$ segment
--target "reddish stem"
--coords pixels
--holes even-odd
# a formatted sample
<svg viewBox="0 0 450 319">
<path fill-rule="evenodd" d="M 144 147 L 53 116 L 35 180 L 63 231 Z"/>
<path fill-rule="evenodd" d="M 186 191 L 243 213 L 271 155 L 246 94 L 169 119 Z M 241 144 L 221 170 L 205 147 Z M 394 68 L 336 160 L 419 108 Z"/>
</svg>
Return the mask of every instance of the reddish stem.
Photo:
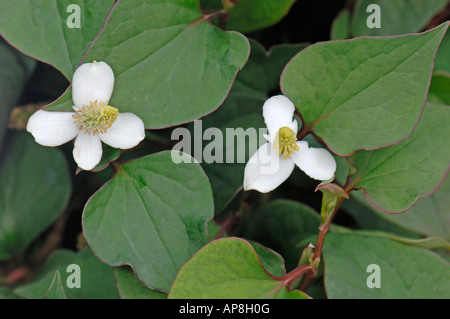
<svg viewBox="0 0 450 319">
<path fill-rule="evenodd" d="M 297 140 L 301 140 L 308 135 L 311 131 L 311 127 L 309 126 L 302 126 L 301 130 L 297 133 Z"/>
<path fill-rule="evenodd" d="M 276 280 L 281 282 L 279 288 L 285 286 L 289 289 L 291 284 L 297 279 L 301 276 L 307 273 L 311 274 L 313 276 L 315 275 L 316 269 L 313 267 L 309 265 L 301 265 L 293 270 L 287 274 L 282 276 L 275 276 L 271 275 L 272 278 Z"/>
<path fill-rule="evenodd" d="M 30 276 L 30 269 L 24 266 L 15 269 L 11 272 L 9 273 L 7 277 L 7 281 L 10 283 L 16 283 L 24 281 Z"/>
<path fill-rule="evenodd" d="M 324 242 L 325 238 L 326 235 L 330 226 L 331 222 L 339 208 L 344 198 L 340 198 L 334 209 L 330 218 L 327 224 L 321 225 L 320 224 L 319 231 L 319 232 L 315 247 L 314 254 L 312 260 L 315 261 L 319 261 L 321 255 Z"/>
<path fill-rule="evenodd" d="M 318 265 L 320 261 L 321 256 L 325 238 L 330 226 L 333 219 L 344 199 L 342 196 L 337 203 L 331 215 L 326 224 L 321 224 L 319 227 L 319 233 L 316 242 L 314 253 L 312 259 L 313 263 Z M 302 281 L 299 287 L 299 290 L 306 291 L 312 282 L 312 278 L 315 276 L 316 272 L 315 271 L 309 273 Z M 348 177 L 346 183 L 344 186 L 344 190 L 347 194 L 352 191 L 355 184 L 355 182 L 351 183 Z"/>
</svg>

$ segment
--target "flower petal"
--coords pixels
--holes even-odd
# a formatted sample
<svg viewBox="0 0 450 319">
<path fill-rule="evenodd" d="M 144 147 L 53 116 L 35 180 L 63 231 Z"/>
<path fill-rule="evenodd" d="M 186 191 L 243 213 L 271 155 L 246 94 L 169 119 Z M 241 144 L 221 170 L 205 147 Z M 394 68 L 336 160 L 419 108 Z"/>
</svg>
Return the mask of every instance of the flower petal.
<svg viewBox="0 0 450 319">
<path fill-rule="evenodd" d="M 73 112 L 52 112 L 41 110 L 37 110 L 29 119 L 27 125 L 27 131 L 31 133 L 37 142 L 42 145 L 52 147 L 61 145 L 68 142 L 76 137 L 79 131 L 74 123 Z"/>
<path fill-rule="evenodd" d="M 296 142 L 299 147 L 299 151 L 294 151 L 291 157 L 295 164 L 309 176 L 314 179 L 323 181 L 328 180 L 333 178 L 336 170 L 336 162 L 334 158 L 328 150 L 321 148 L 309 148 L 308 144 L 305 140 Z"/>
<path fill-rule="evenodd" d="M 246 165 L 244 173 L 244 190 L 249 190 L 253 189 L 263 193 L 269 192 L 273 190 L 286 180 L 292 172 L 295 166 L 292 160 L 288 159 L 284 160 L 278 153 L 277 151 L 272 148 L 270 143 L 265 143 L 251 157 Z"/>
<path fill-rule="evenodd" d="M 145 137 L 145 129 L 143 121 L 139 117 L 134 114 L 130 113 L 119 113 L 118 117 L 111 127 L 108 129 L 106 133 L 101 133 L 100 138 L 103 142 L 115 148 L 126 149 L 132 148 L 141 142 Z"/>
<path fill-rule="evenodd" d="M 92 135 L 81 133 L 77 137 L 74 144 L 73 155 L 75 161 L 81 169 L 88 170 L 92 169 L 100 162 L 102 155 L 102 146 L 101 141 L 98 134 Z"/>
<path fill-rule="evenodd" d="M 270 141 L 272 144 L 276 135 L 280 128 L 286 126 L 290 128 L 297 134 L 298 130 L 298 125 L 297 121 L 293 118 L 295 107 L 293 103 L 286 97 L 282 95 L 277 95 L 270 98 L 264 103 L 263 108 L 263 116 L 269 133 Z"/>
<path fill-rule="evenodd" d="M 96 100 L 99 102 L 108 103 L 111 97 L 114 85 L 114 74 L 109 65 L 104 62 L 94 62 L 92 63 L 86 63 L 77 68 L 73 76 L 72 87 L 72 97 L 75 107 L 80 108 L 84 105 L 89 106 L 91 101 L 93 102 Z"/>
</svg>

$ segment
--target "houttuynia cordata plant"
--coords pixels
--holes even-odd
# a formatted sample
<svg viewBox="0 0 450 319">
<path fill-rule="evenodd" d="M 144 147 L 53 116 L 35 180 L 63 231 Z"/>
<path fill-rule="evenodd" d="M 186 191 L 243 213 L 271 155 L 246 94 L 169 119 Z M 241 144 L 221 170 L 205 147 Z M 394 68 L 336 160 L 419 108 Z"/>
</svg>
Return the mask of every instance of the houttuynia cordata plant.
<svg viewBox="0 0 450 319">
<path fill-rule="evenodd" d="M 236 0 L 0 0 L 0 298 L 239 299 L 450 298 L 450 182 L 447 177 L 450 161 L 450 3 L 446 0 L 358 0 L 354 1 Z M 179 313 L 197 312 L 186 304 L 173 310 Z M 251 311 L 269 311 L 260 304 Z"/>
</svg>

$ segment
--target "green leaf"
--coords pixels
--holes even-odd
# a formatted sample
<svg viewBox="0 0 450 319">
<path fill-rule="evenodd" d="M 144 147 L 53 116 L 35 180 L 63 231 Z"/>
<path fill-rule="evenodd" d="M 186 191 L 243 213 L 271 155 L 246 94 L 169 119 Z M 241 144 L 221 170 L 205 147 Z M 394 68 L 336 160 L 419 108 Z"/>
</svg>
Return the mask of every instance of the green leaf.
<svg viewBox="0 0 450 319">
<path fill-rule="evenodd" d="M 226 26 L 226 29 L 231 30 L 236 30 L 240 32 L 250 32 L 270 26 L 282 19 L 288 12 L 290 8 L 296 0 L 279 0 L 275 1 L 269 0 L 238 0 L 231 12 L 231 14 Z"/>
<path fill-rule="evenodd" d="M 448 2 L 448 0 L 435 0 L 431 1 L 427 0 L 374 0 L 368 1 L 358 0 L 355 6 L 352 23 L 353 27 L 353 37 L 366 35 L 371 36 L 385 36 L 419 32 L 425 28 L 435 14 L 443 10 Z M 367 12 L 367 6 L 373 4 L 380 6 L 380 28 L 369 28 L 367 24 L 367 20 L 373 12 Z"/>
<path fill-rule="evenodd" d="M 245 37 L 235 32 L 225 32 L 211 25 L 201 11 L 198 0 L 155 0 L 150 2 L 145 0 L 118 1 L 104 29 L 93 45 L 86 57 L 85 62 L 106 61 L 115 73 L 115 87 L 110 104 L 118 107 L 121 112 L 132 112 L 143 120 L 146 128 L 161 128 L 188 122 L 211 113 L 221 105 L 228 93 L 238 70 L 242 68 L 249 56 L 249 44 Z M 46 109 L 50 110 L 70 110 L 72 106 L 64 96 L 61 101 L 57 101 Z"/>
<path fill-rule="evenodd" d="M 56 271 L 53 277 L 53 279 L 47 291 L 42 297 L 44 299 L 67 299 L 62 282 L 60 272 Z"/>
<path fill-rule="evenodd" d="M 350 299 L 389 299 L 394 298 L 405 299 L 432 298 L 446 299 L 450 297 L 450 268 L 448 263 L 437 255 L 427 250 L 399 243 L 388 239 L 346 234 L 330 234 L 326 237 L 323 253 L 325 268 L 324 275 L 325 289 L 329 298 Z M 368 288 L 366 283 L 373 272 L 367 270 L 368 266 L 376 263 L 380 268 L 380 288 Z"/>
<path fill-rule="evenodd" d="M 255 251 L 255 252 L 260 260 L 262 265 L 267 272 L 275 276 L 283 276 L 286 272 L 284 265 L 284 261 L 282 257 L 277 253 L 269 248 L 265 247 L 258 243 L 253 241 L 248 241 Z"/>
<path fill-rule="evenodd" d="M 380 230 L 354 230 L 342 226 L 334 225 L 332 227 L 332 232 L 335 233 L 344 234 L 348 233 L 366 236 L 386 238 L 392 240 L 408 245 L 433 250 L 437 250 L 441 249 L 450 251 L 450 243 L 441 238 L 437 237 L 416 238 L 412 238 L 401 236 L 395 234 Z"/>
<path fill-rule="evenodd" d="M 23 298 L 13 293 L 13 288 L 11 287 L 4 286 L 0 287 L 0 299 L 23 299 Z"/>
<path fill-rule="evenodd" d="M 350 11 L 347 9 L 343 9 L 334 20 L 332 25 L 331 34 L 331 39 L 333 40 L 344 39 L 348 39 L 350 36 Z"/>
<path fill-rule="evenodd" d="M 428 101 L 433 102 L 439 104 L 450 105 L 450 73 L 439 71 L 441 72 L 434 72 L 428 94 Z"/>
<path fill-rule="evenodd" d="M 71 79 L 74 71 L 81 61 L 91 43 L 99 32 L 114 2 L 113 0 L 100 1 L 90 0 L 54 0 L 44 1 L 28 0 L 17 2 L 2 0 L 0 4 L 2 8 L 0 12 L 0 34 L 12 45 L 33 58 L 52 65 L 65 75 L 67 79 Z M 80 9 L 80 17 L 81 21 L 80 28 L 70 28 L 66 21 L 72 19 L 71 15 L 74 11 L 68 10 L 71 4 L 78 5 Z"/>
<path fill-rule="evenodd" d="M 181 299 L 185 298 L 198 299 L 228 299 L 233 298 L 264 299 L 269 298 L 273 299 L 288 298 L 308 298 L 308 296 L 298 291 L 288 292 L 283 283 L 275 279 L 265 270 L 251 245 L 247 242 L 238 238 L 226 238 L 210 242 L 195 254 L 179 271 L 169 293 L 168 299 Z"/>
<path fill-rule="evenodd" d="M 32 282 L 15 289 L 14 293 L 20 296 L 33 299 L 42 298 L 48 291 L 53 289 L 52 296 L 61 296 L 61 289 L 62 287 L 68 299 L 115 299 L 119 297 L 115 284 L 112 268 L 102 263 L 94 256 L 89 248 L 86 247 L 77 253 L 66 250 L 60 250 L 54 253 L 39 270 Z M 73 270 L 68 269 L 68 265 L 77 264 L 80 270 L 80 288 L 66 286 L 69 278 L 71 283 L 73 281 L 69 276 L 76 274 Z M 58 280 L 57 273 L 61 275 Z"/>
<path fill-rule="evenodd" d="M 262 264 L 267 271 L 272 274 L 277 276 L 281 276 L 285 274 L 284 262 L 283 257 L 276 252 L 258 243 L 253 241 L 249 241 L 255 251 L 260 259 Z M 215 220 L 211 220 L 208 224 L 209 241 L 214 240 L 216 235 L 221 228 L 221 225 L 217 224 Z M 219 238 L 228 238 L 226 232 L 223 232 Z"/>
<path fill-rule="evenodd" d="M 351 216 L 354 220 L 358 228 L 369 230 L 380 230 L 412 238 L 419 238 L 420 235 L 407 229 L 400 223 L 390 222 L 386 217 L 395 216 L 400 217 L 408 214 L 409 210 L 401 214 L 387 214 L 376 209 L 369 203 L 367 201 L 362 190 L 355 190 L 350 193 L 350 200 L 342 201 L 341 209 Z"/>
<path fill-rule="evenodd" d="M 82 222 L 85 238 L 97 256 L 104 262 L 112 266 L 131 265 L 138 279 L 147 286 L 159 290 L 168 291 L 179 268 L 202 246 L 207 242 L 206 221 L 213 217 L 213 202 L 211 188 L 207 178 L 198 164 L 192 163 L 175 164 L 170 156 L 178 152 L 160 152 L 121 165 L 113 179 L 92 196 L 84 209 Z M 187 161 L 193 159 L 186 155 L 182 159 Z"/>
<path fill-rule="evenodd" d="M 2 57 L 0 60 L 0 97 L 1 101 L 0 106 L 0 149 L 1 147 L 8 123 L 10 110 L 14 107 L 20 95 L 28 77 L 34 69 L 36 64 L 35 61 L 21 54 L 6 44 L 2 41 L 0 41 L 0 56 Z"/>
<path fill-rule="evenodd" d="M 25 132 L 18 132 L 13 135 L 1 156 L 0 169 L 0 259 L 18 257 L 38 235 L 44 231 L 54 221 L 67 205 L 71 191 L 71 182 L 67 162 L 63 154 L 59 149 L 40 146 L 34 140 L 31 135 Z"/>
<path fill-rule="evenodd" d="M 426 236 L 438 236 L 450 242 L 450 199 L 448 195 L 450 192 L 450 178 L 447 178 L 436 192 L 430 196 L 419 200 L 416 204 L 407 211 L 399 215 L 395 215 L 387 214 L 386 218 L 393 223 L 397 224 Z"/>
<path fill-rule="evenodd" d="M 165 299 L 168 297 L 165 293 L 148 288 L 137 280 L 132 269 L 127 266 L 123 266 L 114 268 L 114 274 L 119 293 L 122 299 Z"/>
<path fill-rule="evenodd" d="M 388 214 L 376 210 L 365 201 L 363 196 L 358 196 L 354 197 L 360 202 L 364 202 L 366 206 L 370 206 L 372 213 L 384 220 L 386 220 L 393 224 L 423 236 L 438 237 L 450 242 L 450 199 L 448 195 L 450 192 L 450 179 L 446 177 L 446 179 L 439 188 L 431 195 L 417 201 L 415 205 L 401 214 Z M 354 191 L 352 195 L 356 194 Z"/>
<path fill-rule="evenodd" d="M 314 131 L 337 154 L 348 155 L 359 149 L 372 149 L 398 142 L 408 136 L 413 129 L 424 106 L 433 66 L 434 54 L 448 26 L 448 22 L 432 30 L 421 34 L 379 38 L 361 38 L 348 40 L 318 43 L 308 47 L 295 56 L 285 68 L 281 77 L 281 87 L 284 94 L 292 100 L 302 116 L 306 126 Z"/>
<path fill-rule="evenodd" d="M 418 199 L 433 193 L 442 182 L 449 168 L 450 160 L 450 149 L 447 145 L 450 138 L 450 126 L 446 124 L 450 121 L 450 107 L 435 105 L 428 103 L 416 128 L 409 138 L 398 144 L 388 147 L 372 151 L 360 150 L 349 158 L 350 163 L 359 170 L 351 177 L 350 183 L 354 188 L 363 189 L 367 200 L 379 210 L 391 212 L 402 212 L 411 207 Z"/>
<path fill-rule="evenodd" d="M 439 49 L 436 55 L 435 66 L 435 70 L 438 71 L 445 71 L 449 73 L 450 73 L 450 59 L 448 58 L 450 55 L 450 33 L 446 33 L 439 47 Z"/>
<path fill-rule="evenodd" d="M 276 251 L 282 255 L 286 261 L 286 266 L 289 271 L 296 267 L 302 252 L 302 247 L 298 247 L 298 243 L 304 239 L 317 234 L 318 228 L 321 220 L 319 214 L 307 206 L 303 204 L 287 200 L 277 199 L 262 206 L 255 211 L 247 212 L 239 233 L 243 237 L 248 238 L 256 241 Z"/>
</svg>

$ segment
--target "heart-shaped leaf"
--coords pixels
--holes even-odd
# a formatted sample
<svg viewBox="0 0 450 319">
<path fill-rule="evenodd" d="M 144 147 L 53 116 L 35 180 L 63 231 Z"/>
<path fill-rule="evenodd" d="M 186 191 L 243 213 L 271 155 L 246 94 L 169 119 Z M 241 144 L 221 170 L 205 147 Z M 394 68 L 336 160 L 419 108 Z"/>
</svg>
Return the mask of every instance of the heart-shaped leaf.
<svg viewBox="0 0 450 319">
<path fill-rule="evenodd" d="M 364 190 L 367 200 L 378 209 L 390 212 L 401 212 L 409 208 L 420 198 L 433 193 L 442 182 L 450 164 L 450 149 L 447 144 L 450 137 L 450 111 L 449 107 L 427 103 L 418 125 L 410 137 L 398 144 L 380 149 L 371 151 L 360 150 L 349 158 L 350 163 L 359 171 L 351 177 L 350 183 L 355 188 L 360 188 Z"/>
<path fill-rule="evenodd" d="M 352 216 L 359 221 L 364 228 L 373 229 L 384 229 L 388 231 L 410 236 L 418 233 L 417 237 L 421 237 L 426 236 L 433 237 L 437 236 L 447 241 L 450 241 L 450 198 L 448 195 L 450 192 L 450 178 L 447 177 L 440 187 L 432 195 L 418 200 L 416 204 L 401 214 L 387 214 L 372 207 L 366 200 L 362 192 L 351 192 L 352 196 L 356 202 L 364 206 L 356 206 L 353 210 Z M 413 233 L 398 232 L 398 229 L 406 230 Z M 397 229 L 392 228 L 397 225 Z"/>
<path fill-rule="evenodd" d="M 41 267 L 32 282 L 14 289 L 14 293 L 22 297 L 37 299 L 47 295 L 48 298 L 63 298 L 65 294 L 68 299 L 82 299 L 87 298 L 98 299 L 115 299 L 119 297 L 115 286 L 113 272 L 112 268 L 102 263 L 94 256 L 89 248 L 86 247 L 77 253 L 66 250 L 60 250 L 54 253 Z M 79 282 L 79 288 L 67 285 L 68 282 L 73 283 Z M 68 267 L 75 264 L 76 268 Z"/>
<path fill-rule="evenodd" d="M 90 0 L 53 0 L 43 1 L 27 0 L 16 2 L 1 0 L 0 5 L 0 34 L 12 45 L 33 58 L 52 65 L 65 75 L 67 79 L 71 79 L 74 71 L 81 61 L 91 43 L 99 32 L 115 0 L 98 1 Z M 76 19 L 80 21 L 79 27 L 72 24 Z"/>
<path fill-rule="evenodd" d="M 305 299 L 310 297 L 296 290 L 288 291 L 282 281 L 277 280 L 265 270 L 251 245 L 244 240 L 237 238 L 226 238 L 210 242 L 195 254 L 180 270 L 171 288 L 168 299 L 177 299 L 190 298 L 195 299 L 210 298 L 215 299 L 246 298 L 269 299 L 301 298 Z"/>
<path fill-rule="evenodd" d="M 397 298 L 404 299 L 433 298 L 446 299 L 450 297 L 450 268 L 448 263 L 436 254 L 424 249 L 402 244 L 388 239 L 350 234 L 329 234 L 324 243 L 323 256 L 325 267 L 325 287 L 328 298 L 351 299 L 388 299 Z M 373 286 L 379 283 L 379 288 Z"/>
<path fill-rule="evenodd" d="M 103 30 L 85 58 L 85 62 L 106 61 L 112 68 L 115 75 L 115 87 L 110 104 L 118 107 L 121 112 L 132 112 L 143 120 L 146 128 L 161 128 L 188 122 L 209 114 L 222 104 L 229 91 L 238 70 L 242 68 L 249 56 L 249 45 L 247 39 L 239 33 L 223 31 L 207 22 L 208 16 L 203 14 L 198 1 L 186 0 L 156 0 L 151 2 L 144 0 L 122 0 L 117 2 Z M 71 110 L 72 106 L 70 99 L 64 96 L 46 109 L 50 110 Z M 72 95 L 69 89 L 64 95 Z"/>
<path fill-rule="evenodd" d="M 399 142 L 407 137 L 413 129 L 423 109 L 433 68 L 434 57 L 439 44 L 448 26 L 448 22 L 432 30 L 424 33 L 404 36 L 363 38 L 314 44 L 303 50 L 291 60 L 284 70 L 280 80 L 283 93 L 292 100 L 303 118 L 305 129 L 314 131 L 337 154 L 348 155 L 359 149 L 373 149 Z"/>
<path fill-rule="evenodd" d="M 438 236 L 450 242 L 450 197 L 447 195 L 450 194 L 450 178 L 447 177 L 443 184 L 439 188 L 437 191 L 430 196 L 419 200 L 416 204 L 407 211 L 401 214 L 383 214 L 383 217 L 400 226 L 414 231 L 426 236 Z"/>
<path fill-rule="evenodd" d="M 213 203 L 211 187 L 199 164 L 182 162 L 178 164 L 173 163 L 171 154 L 180 154 L 174 151 L 157 153 L 123 164 L 118 170 L 116 175 L 95 194 L 89 200 L 84 210 L 82 224 L 85 238 L 97 256 L 104 262 L 112 266 L 131 265 L 140 281 L 149 287 L 167 292 L 178 270 L 197 250 L 207 242 L 206 221 L 213 217 Z M 184 155 L 181 160 L 192 161 L 191 157 Z"/>
</svg>

